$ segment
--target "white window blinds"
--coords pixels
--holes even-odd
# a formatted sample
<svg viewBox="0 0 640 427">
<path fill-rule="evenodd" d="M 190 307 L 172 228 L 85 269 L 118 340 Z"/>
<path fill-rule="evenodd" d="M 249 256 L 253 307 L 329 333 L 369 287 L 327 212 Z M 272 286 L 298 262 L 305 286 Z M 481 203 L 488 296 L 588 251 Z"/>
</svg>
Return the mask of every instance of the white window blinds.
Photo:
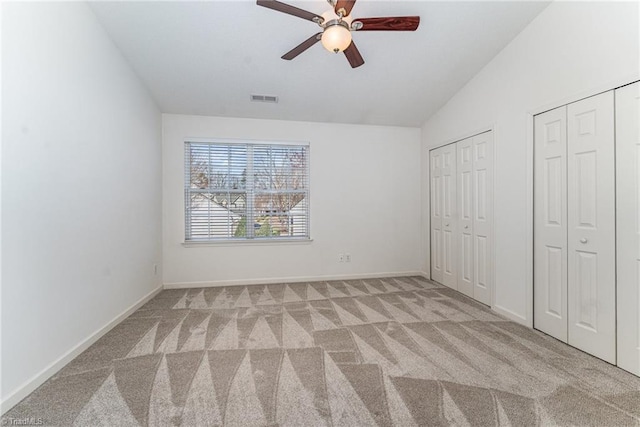
<svg viewBox="0 0 640 427">
<path fill-rule="evenodd" d="M 185 241 L 198 241 L 295 238 L 309 239 L 309 147 L 305 145 L 265 144 L 254 144 L 185 142 Z"/>
</svg>

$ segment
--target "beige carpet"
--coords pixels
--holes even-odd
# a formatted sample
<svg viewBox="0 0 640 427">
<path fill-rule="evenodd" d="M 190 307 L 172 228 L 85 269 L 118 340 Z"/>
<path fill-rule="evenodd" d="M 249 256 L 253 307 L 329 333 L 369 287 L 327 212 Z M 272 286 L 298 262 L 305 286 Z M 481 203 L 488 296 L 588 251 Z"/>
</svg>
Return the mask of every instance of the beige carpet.
<svg viewBox="0 0 640 427">
<path fill-rule="evenodd" d="M 164 291 L 115 328 L 4 416 L 4 420 L 42 420 L 43 425 L 78 426 L 218 426 L 441 426 L 525 426 L 542 425 L 613 426 L 640 425 L 640 379 L 534 331 L 499 317 L 483 306 L 455 292 L 416 277 Z"/>
</svg>

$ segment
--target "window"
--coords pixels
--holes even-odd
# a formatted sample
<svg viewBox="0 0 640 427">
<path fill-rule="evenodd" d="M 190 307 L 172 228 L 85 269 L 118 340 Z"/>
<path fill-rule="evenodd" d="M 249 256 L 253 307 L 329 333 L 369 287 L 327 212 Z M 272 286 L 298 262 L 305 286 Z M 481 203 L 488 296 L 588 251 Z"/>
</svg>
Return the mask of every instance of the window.
<svg viewBox="0 0 640 427">
<path fill-rule="evenodd" d="M 262 239 L 268 240 L 289 239 L 309 239 L 309 147 L 304 145 L 250 143 L 185 142 L 185 240 L 193 242 L 204 241 Z"/>
</svg>

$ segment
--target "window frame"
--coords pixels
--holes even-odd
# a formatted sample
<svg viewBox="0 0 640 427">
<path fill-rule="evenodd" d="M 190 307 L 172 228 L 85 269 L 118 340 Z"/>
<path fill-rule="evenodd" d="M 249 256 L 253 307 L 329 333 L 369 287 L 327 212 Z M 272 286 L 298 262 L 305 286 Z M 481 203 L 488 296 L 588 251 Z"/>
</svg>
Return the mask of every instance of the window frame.
<svg viewBox="0 0 640 427">
<path fill-rule="evenodd" d="M 310 227 L 311 223 L 310 184 L 310 143 L 302 141 L 283 141 L 213 138 L 185 138 L 183 148 L 184 157 L 183 189 L 184 193 L 183 204 L 183 246 L 194 247 L 216 245 L 256 244 L 260 245 L 272 243 L 286 244 L 296 244 L 312 242 Z M 266 194 L 272 192 L 273 194 L 302 193 L 306 202 L 306 221 L 305 226 L 306 234 L 302 236 L 255 236 L 253 227 L 247 227 L 248 235 L 244 237 L 233 237 L 198 239 L 189 238 L 190 217 L 189 208 L 190 195 L 194 192 L 191 188 L 190 150 L 190 144 L 229 146 L 229 145 L 247 146 L 246 174 L 248 182 L 243 190 L 229 191 L 229 189 L 221 189 L 221 192 L 246 194 L 246 224 L 255 222 L 255 214 L 253 205 L 256 193 Z M 306 156 L 305 178 L 306 186 L 301 190 L 284 190 L 284 191 L 256 189 L 253 184 L 253 148 L 257 146 L 273 146 L 277 147 L 288 146 L 303 148 Z M 215 193 L 214 189 L 209 188 L 201 190 L 196 190 L 195 193 Z"/>
</svg>

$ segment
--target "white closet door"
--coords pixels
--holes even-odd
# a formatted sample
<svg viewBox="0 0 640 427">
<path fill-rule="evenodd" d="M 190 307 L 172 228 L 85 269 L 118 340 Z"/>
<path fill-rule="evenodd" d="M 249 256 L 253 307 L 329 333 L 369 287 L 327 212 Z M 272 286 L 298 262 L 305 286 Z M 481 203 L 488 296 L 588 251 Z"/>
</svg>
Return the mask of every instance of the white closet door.
<svg viewBox="0 0 640 427">
<path fill-rule="evenodd" d="M 458 258 L 458 290 L 468 296 L 473 297 L 474 282 L 473 219 L 473 138 L 470 138 L 457 142 L 457 186 L 458 228 L 457 238 Z"/>
<path fill-rule="evenodd" d="M 431 279 L 442 284 L 443 280 L 442 221 L 443 212 L 442 181 L 442 169 L 443 157 L 441 148 L 430 151 L 430 182 L 431 228 Z"/>
<path fill-rule="evenodd" d="M 616 363 L 616 309 L 615 282 L 616 278 L 615 241 L 615 174 L 614 151 L 614 105 L 613 90 L 572 104 L 567 106 L 568 189 L 568 343 L 611 363 Z"/>
<path fill-rule="evenodd" d="M 441 148 L 443 151 L 443 166 L 442 170 L 443 188 L 442 192 L 443 196 L 443 214 L 442 218 L 443 222 L 442 228 L 443 238 L 443 284 L 457 290 L 457 260 L 456 239 L 457 221 L 456 180 L 456 147 L 454 143 Z"/>
<path fill-rule="evenodd" d="M 615 90 L 616 130 L 617 212 L 617 321 L 618 331 L 617 336 L 618 366 L 640 376 L 640 82 Z"/>
<path fill-rule="evenodd" d="M 534 273 L 534 327 L 560 340 L 567 342 L 567 202 L 567 160 L 566 105 L 536 116 L 534 126 Z"/>
<path fill-rule="evenodd" d="M 432 273 L 432 279 L 457 290 L 457 261 L 455 232 L 457 228 L 456 199 L 456 148 L 454 143 L 432 151 L 432 155 L 436 160 L 438 170 L 432 171 L 432 204 L 436 198 L 434 209 L 432 206 L 432 222 L 432 230 L 432 250 L 438 252 L 431 257 L 434 264 L 433 270 L 438 270 L 435 277 Z M 434 242 L 437 247 L 433 248 Z"/>
<path fill-rule="evenodd" d="M 473 137 L 473 216 L 473 244 L 474 260 L 473 283 L 473 298 L 487 305 L 491 305 L 491 295 L 492 269 L 491 261 L 492 257 L 492 211 L 493 201 L 492 195 L 493 132 L 487 132 Z"/>
</svg>

